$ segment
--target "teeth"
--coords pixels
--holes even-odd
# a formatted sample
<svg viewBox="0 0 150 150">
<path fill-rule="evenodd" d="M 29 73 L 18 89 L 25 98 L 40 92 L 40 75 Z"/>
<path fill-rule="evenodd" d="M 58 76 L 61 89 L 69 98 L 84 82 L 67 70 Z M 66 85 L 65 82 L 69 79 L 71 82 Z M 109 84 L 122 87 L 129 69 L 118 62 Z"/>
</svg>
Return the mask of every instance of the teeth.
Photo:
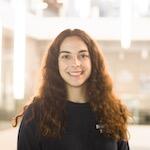
<svg viewBox="0 0 150 150">
<path fill-rule="evenodd" d="M 73 76 L 78 76 L 82 73 L 80 72 L 70 72 L 69 74 Z"/>
</svg>

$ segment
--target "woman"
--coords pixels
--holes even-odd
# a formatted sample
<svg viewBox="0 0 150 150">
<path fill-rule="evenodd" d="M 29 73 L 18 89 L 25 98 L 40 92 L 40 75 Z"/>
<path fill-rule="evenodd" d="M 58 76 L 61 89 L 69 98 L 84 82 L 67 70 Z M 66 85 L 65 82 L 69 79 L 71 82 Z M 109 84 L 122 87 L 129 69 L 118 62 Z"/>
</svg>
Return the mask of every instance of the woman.
<svg viewBox="0 0 150 150">
<path fill-rule="evenodd" d="M 102 53 L 94 41 L 84 31 L 77 29 L 72 30 L 68 29 L 60 33 L 52 43 L 48 50 L 42 70 L 42 83 L 37 94 L 29 105 L 25 107 L 24 112 L 15 119 L 17 126 L 18 118 L 23 117 L 19 130 L 18 137 L 18 150 L 101 150 L 129 150 L 127 132 L 127 123 L 129 115 L 128 110 L 114 94 L 111 79 L 106 69 Z"/>
</svg>

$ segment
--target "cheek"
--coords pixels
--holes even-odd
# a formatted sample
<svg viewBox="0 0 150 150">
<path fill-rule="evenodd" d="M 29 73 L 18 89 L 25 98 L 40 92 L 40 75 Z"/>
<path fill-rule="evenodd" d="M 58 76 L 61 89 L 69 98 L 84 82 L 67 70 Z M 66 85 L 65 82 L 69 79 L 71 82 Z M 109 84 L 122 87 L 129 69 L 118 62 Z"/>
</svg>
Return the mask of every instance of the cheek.
<svg viewBox="0 0 150 150">
<path fill-rule="evenodd" d="M 58 60 L 58 69 L 60 74 L 61 74 L 62 68 L 62 62 L 61 64 Z"/>
<path fill-rule="evenodd" d="M 86 65 L 86 69 L 87 67 L 90 72 L 92 70 L 92 66 L 91 61 L 88 61 L 84 64 Z"/>
<path fill-rule="evenodd" d="M 61 75 L 65 70 L 66 68 L 66 65 L 64 63 L 60 62 L 58 64 L 59 71 Z"/>
<path fill-rule="evenodd" d="M 88 64 L 86 66 L 87 70 L 87 75 L 90 76 L 92 71 L 92 65 L 90 61 L 86 63 Z"/>
</svg>

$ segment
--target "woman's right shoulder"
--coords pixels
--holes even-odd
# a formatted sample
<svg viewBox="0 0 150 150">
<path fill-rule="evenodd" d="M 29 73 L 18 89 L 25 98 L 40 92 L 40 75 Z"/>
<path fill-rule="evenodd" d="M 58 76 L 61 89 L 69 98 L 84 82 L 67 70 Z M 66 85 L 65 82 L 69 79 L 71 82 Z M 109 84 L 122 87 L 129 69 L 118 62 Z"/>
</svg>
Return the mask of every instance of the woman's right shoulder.
<svg viewBox="0 0 150 150">
<path fill-rule="evenodd" d="M 39 142 L 40 136 L 40 131 L 36 120 L 34 116 L 34 109 L 33 105 L 28 105 L 25 110 L 23 116 L 22 120 L 19 127 L 18 134 L 18 146 L 21 147 L 20 149 L 22 149 L 23 146 L 25 150 L 26 149 L 29 149 L 28 145 L 32 144 L 31 141 L 35 141 L 33 143 L 37 142 L 38 140 Z"/>
<path fill-rule="evenodd" d="M 39 132 L 39 121 L 37 121 L 37 118 L 35 116 L 35 112 L 34 112 L 35 110 L 33 105 L 32 104 L 28 106 L 24 112 L 24 114 L 22 119 L 20 123 L 19 130 L 19 135 L 22 134 L 26 134 L 24 135 L 28 134 L 30 135 L 33 134 L 40 135 Z"/>
<path fill-rule="evenodd" d="M 23 119 L 25 119 L 25 120 L 29 118 L 33 115 L 33 106 L 34 105 L 30 104 L 27 106 L 26 107 L 23 114 Z"/>
<path fill-rule="evenodd" d="M 39 115 L 35 115 L 37 111 L 36 109 L 38 109 L 33 105 L 35 104 L 29 104 L 26 109 L 25 109 L 23 114 L 22 123 L 27 124 L 35 124 L 35 123 L 37 119 L 37 116 Z"/>
</svg>

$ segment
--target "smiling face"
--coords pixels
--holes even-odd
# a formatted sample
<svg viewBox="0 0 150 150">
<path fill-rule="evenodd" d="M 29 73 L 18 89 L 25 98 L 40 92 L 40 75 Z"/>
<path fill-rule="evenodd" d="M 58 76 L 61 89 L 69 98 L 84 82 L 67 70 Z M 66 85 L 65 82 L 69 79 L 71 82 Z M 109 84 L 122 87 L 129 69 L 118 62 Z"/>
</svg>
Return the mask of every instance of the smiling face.
<svg viewBox="0 0 150 150">
<path fill-rule="evenodd" d="M 91 73 L 91 61 L 89 52 L 87 46 L 79 37 L 75 36 L 71 36 L 64 39 L 64 40 L 60 46 L 60 49 L 58 61 L 59 71 L 61 76 L 66 83 L 67 87 L 67 88 L 72 87 L 76 88 L 81 87 L 85 84 L 86 81 L 89 77 Z"/>
</svg>

